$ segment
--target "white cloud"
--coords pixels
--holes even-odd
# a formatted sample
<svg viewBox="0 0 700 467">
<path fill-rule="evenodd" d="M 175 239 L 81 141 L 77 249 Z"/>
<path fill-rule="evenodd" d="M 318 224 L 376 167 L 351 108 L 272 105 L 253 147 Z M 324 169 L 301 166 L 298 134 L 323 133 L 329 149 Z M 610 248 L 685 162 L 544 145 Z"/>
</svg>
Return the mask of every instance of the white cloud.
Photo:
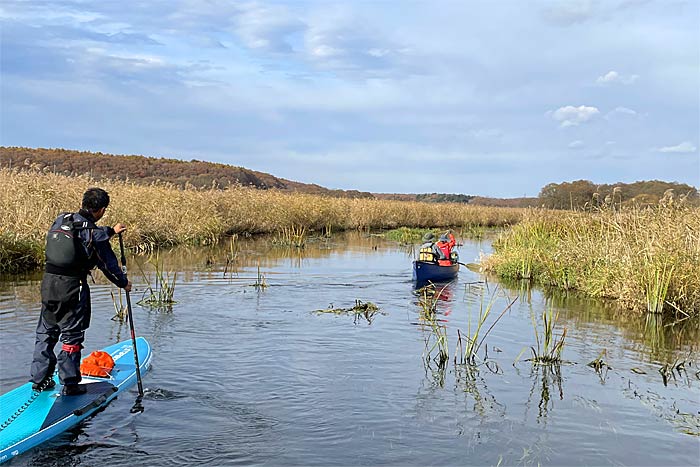
<svg viewBox="0 0 700 467">
<path fill-rule="evenodd" d="M 238 13 L 234 20 L 234 28 L 236 33 L 247 47 L 275 52 L 288 53 L 292 52 L 292 47 L 289 40 L 289 36 L 304 31 L 307 26 L 300 20 L 285 6 L 267 5 L 262 5 L 258 3 L 244 3 L 238 7 Z"/>
<path fill-rule="evenodd" d="M 617 84 L 630 85 L 637 81 L 640 76 L 635 74 L 627 75 L 623 75 L 613 70 L 597 78 L 596 83 L 599 85 Z"/>
<path fill-rule="evenodd" d="M 605 115 L 605 120 L 609 120 L 617 116 L 624 116 L 635 117 L 639 116 L 638 112 L 623 106 L 618 106 L 613 110 L 609 112 Z"/>
<path fill-rule="evenodd" d="M 619 106 L 614 109 L 613 113 L 619 113 L 634 116 L 638 115 L 637 114 L 637 112 L 631 109 L 625 107 Z"/>
<path fill-rule="evenodd" d="M 376 48 L 370 48 L 367 53 L 372 56 L 375 57 L 382 57 L 390 53 L 390 51 L 386 49 Z"/>
<path fill-rule="evenodd" d="M 343 51 L 339 49 L 323 44 L 321 44 L 311 49 L 311 54 L 316 57 L 321 58 L 325 58 L 330 57 L 337 56 L 341 55 Z"/>
<path fill-rule="evenodd" d="M 568 148 L 573 149 L 579 149 L 583 148 L 584 144 L 584 142 L 580 140 L 575 140 L 568 144 Z"/>
<path fill-rule="evenodd" d="M 685 141 L 677 145 L 664 147 L 658 149 L 658 152 L 665 153 L 693 153 L 697 151 L 697 147 L 689 141 Z"/>
<path fill-rule="evenodd" d="M 561 122 L 559 127 L 564 128 L 572 126 L 577 126 L 590 120 L 600 113 L 597 107 L 582 105 L 578 107 L 568 106 L 562 107 L 552 112 L 548 112 L 554 120 Z"/>
</svg>

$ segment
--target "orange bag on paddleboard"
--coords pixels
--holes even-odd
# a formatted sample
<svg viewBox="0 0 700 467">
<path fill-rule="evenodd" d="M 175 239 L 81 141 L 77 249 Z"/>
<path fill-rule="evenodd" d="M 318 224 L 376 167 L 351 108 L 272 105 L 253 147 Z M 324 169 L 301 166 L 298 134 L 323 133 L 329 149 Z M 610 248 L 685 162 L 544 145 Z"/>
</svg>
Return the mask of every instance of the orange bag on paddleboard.
<svg viewBox="0 0 700 467">
<path fill-rule="evenodd" d="M 94 351 L 82 361 L 80 367 L 81 374 L 86 376 L 107 377 L 109 376 L 110 372 L 114 367 L 114 361 L 108 353 L 101 351 Z"/>
</svg>

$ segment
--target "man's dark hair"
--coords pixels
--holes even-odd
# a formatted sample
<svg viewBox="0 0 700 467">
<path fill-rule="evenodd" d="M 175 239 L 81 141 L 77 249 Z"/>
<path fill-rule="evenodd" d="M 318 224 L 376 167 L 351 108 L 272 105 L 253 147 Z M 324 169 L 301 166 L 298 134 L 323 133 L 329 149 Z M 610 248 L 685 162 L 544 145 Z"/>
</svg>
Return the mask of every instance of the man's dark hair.
<svg viewBox="0 0 700 467">
<path fill-rule="evenodd" d="M 99 210 L 104 207 L 104 208 L 108 207 L 110 200 L 108 193 L 104 190 L 100 188 L 92 187 L 94 188 L 90 188 L 84 193 L 82 201 L 82 208 L 91 212 L 95 212 Z"/>
</svg>

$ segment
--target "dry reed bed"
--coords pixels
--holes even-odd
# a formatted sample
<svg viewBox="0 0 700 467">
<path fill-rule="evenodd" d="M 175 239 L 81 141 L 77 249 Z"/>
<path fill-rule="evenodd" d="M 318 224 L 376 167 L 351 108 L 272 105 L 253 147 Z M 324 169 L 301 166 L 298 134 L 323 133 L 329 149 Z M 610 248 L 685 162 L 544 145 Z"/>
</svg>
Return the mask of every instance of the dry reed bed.
<svg viewBox="0 0 700 467">
<path fill-rule="evenodd" d="M 292 227 L 331 231 L 406 227 L 485 226 L 501 226 L 518 223 L 525 210 L 471 206 L 460 204 L 436 204 L 365 199 L 330 198 L 314 195 L 231 187 L 225 190 L 182 189 L 165 184 L 139 185 L 129 182 L 92 180 L 86 176 L 72 177 L 48 173 L 0 169 L 0 272 L 17 272 L 39 266 L 43 261 L 44 238 L 47 229 L 59 212 L 77 210 L 85 188 L 92 186 L 104 187 L 111 195 L 111 204 L 102 223 L 112 224 L 119 220 L 129 225 L 125 240 L 131 247 L 152 248 L 159 245 L 190 244 L 210 244 L 227 234 L 240 233 L 274 233 Z"/>
<path fill-rule="evenodd" d="M 686 316 L 700 313 L 700 209 L 682 206 L 667 205 L 644 209 L 608 210 L 590 213 L 530 210 L 522 222 L 502 234 L 494 244 L 495 253 L 484 261 L 485 268 L 503 277 L 533 279 L 538 282 L 566 289 L 577 289 L 591 296 L 619 299 L 628 308 L 652 312 L 670 311 Z"/>
</svg>

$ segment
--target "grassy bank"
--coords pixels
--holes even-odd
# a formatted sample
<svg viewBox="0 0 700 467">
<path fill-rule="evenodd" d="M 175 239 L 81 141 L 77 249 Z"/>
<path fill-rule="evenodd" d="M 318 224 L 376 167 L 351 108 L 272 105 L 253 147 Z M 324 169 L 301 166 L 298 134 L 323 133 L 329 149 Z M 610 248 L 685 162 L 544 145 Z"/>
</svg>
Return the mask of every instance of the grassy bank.
<svg viewBox="0 0 700 467">
<path fill-rule="evenodd" d="M 476 226 L 501 226 L 517 223 L 524 213 L 522 209 L 381 200 L 336 198 L 234 187 L 223 190 L 182 189 L 164 184 L 140 185 L 127 182 L 90 180 L 86 177 L 70 177 L 48 173 L 0 169 L 0 272 L 18 272 L 42 265 L 46 230 L 60 212 L 77 210 L 84 190 L 91 186 L 101 186 L 111 194 L 112 202 L 101 224 L 110 225 L 118 221 L 130 225 L 124 241 L 131 247 L 150 248 L 161 245 L 213 243 L 225 235 L 236 233 L 279 233 L 291 228 L 330 232 L 352 229 L 389 229 L 403 226 L 425 228 Z"/>
<path fill-rule="evenodd" d="M 594 297 L 606 297 L 620 300 L 625 306 L 636 310 L 653 312 L 670 311 L 683 315 L 700 314 L 700 209 L 675 205 L 668 205 L 642 209 L 628 209 L 620 211 L 577 212 L 530 210 L 522 222 L 500 236 L 494 244 L 495 253 L 483 263 L 486 269 L 508 278 L 524 278 L 566 289 L 576 289 Z"/>
</svg>

